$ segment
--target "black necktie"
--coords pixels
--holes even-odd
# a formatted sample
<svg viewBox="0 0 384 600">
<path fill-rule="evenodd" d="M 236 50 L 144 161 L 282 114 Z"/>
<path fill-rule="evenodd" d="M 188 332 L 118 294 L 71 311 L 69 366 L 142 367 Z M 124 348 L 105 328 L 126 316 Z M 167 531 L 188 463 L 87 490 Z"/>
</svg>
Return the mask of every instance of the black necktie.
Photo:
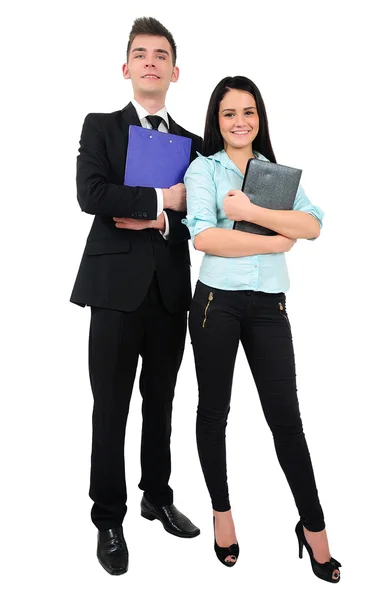
<svg viewBox="0 0 384 600">
<path fill-rule="evenodd" d="M 146 118 L 150 124 L 152 128 L 158 130 L 159 126 L 162 122 L 163 121 L 162 117 L 155 115 L 147 115 Z"/>
</svg>

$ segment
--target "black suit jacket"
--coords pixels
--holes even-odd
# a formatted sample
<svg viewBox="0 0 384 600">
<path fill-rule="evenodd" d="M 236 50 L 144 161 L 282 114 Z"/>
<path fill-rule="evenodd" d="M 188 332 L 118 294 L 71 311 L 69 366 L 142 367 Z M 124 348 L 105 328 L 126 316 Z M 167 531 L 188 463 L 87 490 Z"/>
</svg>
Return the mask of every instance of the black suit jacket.
<svg viewBox="0 0 384 600">
<path fill-rule="evenodd" d="M 138 231 L 117 229 L 112 217 L 130 217 L 142 219 L 157 219 L 157 196 L 153 188 L 123 186 L 129 125 L 141 125 L 135 109 L 130 102 L 124 109 L 108 114 L 89 114 L 85 119 L 81 136 L 79 154 L 77 160 L 77 197 L 82 210 L 95 216 L 87 241 L 70 301 L 82 306 L 89 305 L 131 312 L 140 305 L 146 294 L 155 271 L 157 276 L 164 306 L 171 312 L 188 310 L 191 298 L 189 244 L 189 231 L 180 221 L 186 214 L 166 209 L 170 227 L 169 237 L 166 242 L 158 230 L 148 229 Z M 196 157 L 196 150 L 201 151 L 202 139 L 178 126 L 169 115 L 169 132 L 191 138 L 192 144 L 190 162 Z"/>
</svg>

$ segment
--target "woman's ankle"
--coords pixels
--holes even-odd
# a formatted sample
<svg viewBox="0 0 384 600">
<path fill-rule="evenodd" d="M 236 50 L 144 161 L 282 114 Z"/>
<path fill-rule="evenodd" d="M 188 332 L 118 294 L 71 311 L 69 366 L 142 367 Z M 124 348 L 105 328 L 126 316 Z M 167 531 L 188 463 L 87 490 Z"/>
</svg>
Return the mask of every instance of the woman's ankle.
<svg viewBox="0 0 384 600">
<path fill-rule="evenodd" d="M 304 535 L 307 542 L 310 546 L 312 550 L 315 559 L 319 562 L 328 562 L 331 557 L 327 535 L 325 529 L 319 532 L 313 532 L 304 528 Z"/>
</svg>

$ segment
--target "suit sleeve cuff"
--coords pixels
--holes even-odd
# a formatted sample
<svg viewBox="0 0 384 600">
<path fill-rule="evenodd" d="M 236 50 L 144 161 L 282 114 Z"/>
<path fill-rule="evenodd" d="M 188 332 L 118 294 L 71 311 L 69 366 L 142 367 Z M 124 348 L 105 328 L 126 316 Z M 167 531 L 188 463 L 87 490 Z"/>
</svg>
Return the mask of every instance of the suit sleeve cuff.
<svg viewBox="0 0 384 600">
<path fill-rule="evenodd" d="M 163 194 L 162 189 L 156 188 L 155 189 L 157 197 L 157 218 L 163 212 L 164 206 Z"/>
<path fill-rule="evenodd" d="M 164 211 L 165 228 L 164 232 L 160 231 L 160 232 L 165 240 L 167 240 L 169 236 L 169 233 L 170 229 L 168 216 L 166 212 Z"/>
</svg>

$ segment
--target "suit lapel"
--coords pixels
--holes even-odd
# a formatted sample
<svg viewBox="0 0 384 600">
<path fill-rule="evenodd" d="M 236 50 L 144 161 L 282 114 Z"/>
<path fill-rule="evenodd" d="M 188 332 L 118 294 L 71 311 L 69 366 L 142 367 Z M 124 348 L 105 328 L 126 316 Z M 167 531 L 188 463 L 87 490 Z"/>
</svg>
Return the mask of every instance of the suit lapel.
<svg viewBox="0 0 384 600">
<path fill-rule="evenodd" d="M 124 121 L 129 125 L 132 125 L 141 126 L 141 123 L 139 119 L 136 111 L 132 103 L 131 102 L 121 110 Z"/>
<path fill-rule="evenodd" d="M 179 125 L 177 125 L 168 112 L 169 126 L 169 132 L 176 135 L 183 135 L 183 133 Z"/>
<path fill-rule="evenodd" d="M 168 113 L 169 123 L 169 132 L 172 133 L 176 135 L 185 136 L 185 130 L 184 130 L 173 120 L 169 114 Z M 190 164 L 196 157 L 196 147 L 194 139 L 192 137 L 192 141 L 190 157 Z"/>
<path fill-rule="evenodd" d="M 126 158 L 129 134 L 129 126 L 132 125 L 141 126 L 136 110 L 131 102 L 121 110 L 118 122 L 119 129 L 122 137 L 116 138 L 115 147 L 116 156 L 113 164 L 119 165 L 118 174 L 118 180 L 123 184 L 125 170 Z"/>
</svg>

